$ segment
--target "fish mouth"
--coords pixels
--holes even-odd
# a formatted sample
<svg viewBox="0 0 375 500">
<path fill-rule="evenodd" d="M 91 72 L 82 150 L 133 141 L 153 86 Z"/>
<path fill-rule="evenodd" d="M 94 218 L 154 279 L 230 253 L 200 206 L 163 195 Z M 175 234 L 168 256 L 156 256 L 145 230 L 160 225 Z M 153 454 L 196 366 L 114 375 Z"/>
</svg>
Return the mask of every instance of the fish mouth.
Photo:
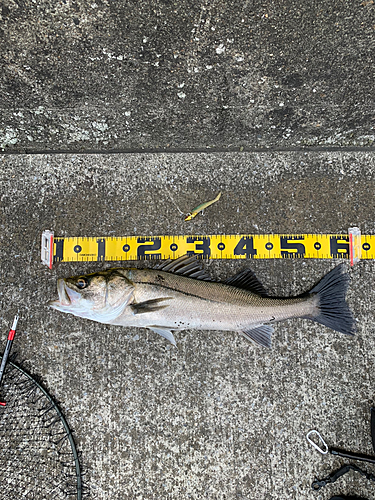
<svg viewBox="0 0 375 500">
<path fill-rule="evenodd" d="M 72 304 L 73 294 L 77 293 L 73 291 L 68 288 L 64 280 L 65 279 L 58 279 L 57 285 L 57 289 L 58 295 L 59 296 L 58 300 L 49 302 L 49 305 L 54 308 L 58 308 L 71 306 Z"/>
</svg>

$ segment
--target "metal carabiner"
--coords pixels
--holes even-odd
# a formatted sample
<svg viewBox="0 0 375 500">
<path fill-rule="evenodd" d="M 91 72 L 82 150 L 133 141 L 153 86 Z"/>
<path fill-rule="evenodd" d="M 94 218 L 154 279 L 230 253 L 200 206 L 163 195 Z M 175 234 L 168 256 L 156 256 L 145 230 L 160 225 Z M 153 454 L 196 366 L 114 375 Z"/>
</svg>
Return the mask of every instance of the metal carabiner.
<svg viewBox="0 0 375 500">
<path fill-rule="evenodd" d="M 322 454 L 327 454 L 329 450 L 328 446 L 322 437 L 320 433 L 316 430 L 312 430 L 307 433 L 306 438 L 309 443 L 318 451 Z M 313 435 L 313 434 L 317 436 L 319 440 L 319 442 L 321 442 L 324 448 L 320 448 L 315 442 L 310 439 L 310 436 Z"/>
</svg>

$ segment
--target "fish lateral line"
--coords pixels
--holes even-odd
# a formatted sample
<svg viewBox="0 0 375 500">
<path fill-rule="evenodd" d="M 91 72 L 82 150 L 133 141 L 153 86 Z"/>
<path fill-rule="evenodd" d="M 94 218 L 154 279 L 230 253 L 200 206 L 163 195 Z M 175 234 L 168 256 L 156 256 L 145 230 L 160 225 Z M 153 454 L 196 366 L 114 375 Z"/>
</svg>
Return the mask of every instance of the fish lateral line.
<svg viewBox="0 0 375 500">
<path fill-rule="evenodd" d="M 185 296 L 199 299 L 208 302 L 206 303 L 224 304 L 228 302 L 224 299 L 226 298 L 218 299 L 205 297 L 202 291 L 202 295 L 195 294 L 182 289 L 160 283 L 156 283 L 152 281 L 142 281 L 132 280 L 133 285 L 141 285 L 156 286 L 163 289 L 172 291 Z M 210 282 L 204 281 L 204 283 L 211 283 L 217 285 L 222 285 L 224 290 L 228 292 L 241 292 L 245 294 L 248 299 L 255 297 L 261 298 L 261 295 L 249 289 L 237 287 L 236 285 L 227 284 L 226 282 L 214 281 Z M 278 302 L 283 303 L 286 301 L 295 300 L 300 302 L 309 297 L 309 292 L 307 292 L 305 297 L 278 297 L 268 296 L 264 298 L 269 300 L 270 304 L 268 305 L 272 305 L 272 302 Z M 263 321 L 266 323 L 272 322 L 276 320 L 275 316 L 271 316 L 271 318 Z M 241 305 L 244 307 L 253 307 L 253 304 L 249 303 L 248 304 L 245 298 L 245 302 Z M 177 299 L 174 297 L 165 297 L 172 300 Z M 155 300 L 164 300 L 164 298 L 152 299 Z M 192 279 L 186 276 L 180 276 L 188 279 Z"/>
<path fill-rule="evenodd" d="M 156 283 L 151 281 L 133 281 L 133 283 L 140 285 L 144 285 L 157 286 L 164 289 L 169 290 L 180 293 L 184 295 L 204 300 L 208 302 L 213 302 L 218 303 L 222 302 L 219 300 L 215 300 L 209 299 L 201 295 L 194 294 L 186 291 L 174 288 L 172 286 L 168 286 L 163 284 Z M 169 299 L 173 299 L 175 297 L 168 297 Z M 159 299 L 162 300 L 164 299 Z"/>
</svg>

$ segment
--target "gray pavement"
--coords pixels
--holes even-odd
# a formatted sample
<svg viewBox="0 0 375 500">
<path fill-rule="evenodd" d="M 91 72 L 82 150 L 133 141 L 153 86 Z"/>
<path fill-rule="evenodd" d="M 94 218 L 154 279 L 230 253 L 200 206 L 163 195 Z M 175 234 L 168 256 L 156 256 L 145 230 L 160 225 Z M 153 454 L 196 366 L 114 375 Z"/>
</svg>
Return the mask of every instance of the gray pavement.
<svg viewBox="0 0 375 500">
<path fill-rule="evenodd" d="M 3 345 L 15 311 L 19 308 L 21 317 L 15 347 L 28 368 L 43 378 L 74 430 L 92 499 L 101 500 L 166 499 L 327 500 L 338 493 L 375 499 L 375 485 L 352 472 L 317 493 L 310 488 L 314 478 L 324 477 L 347 461 L 319 454 L 306 444 L 305 433 L 316 427 L 331 445 L 371 454 L 370 411 L 374 398 L 373 261 L 362 261 L 349 271 L 352 280 L 347 299 L 359 324 L 356 337 L 350 338 L 304 319 L 277 324 L 271 351 L 254 346 L 232 333 L 186 331 L 176 335 L 177 350 L 151 331 L 102 325 L 50 310 L 46 302 L 56 297 L 56 278 L 114 266 L 120 262 L 56 264 L 51 271 L 40 264 L 40 239 L 43 229 L 53 229 L 57 236 L 102 236 L 230 233 L 346 233 L 349 226 L 359 226 L 363 233 L 373 234 L 375 206 L 374 101 L 375 8 L 373 0 L 320 2 L 194 1 L 113 2 L 4 0 L 0 7 L 0 339 Z M 272 261 L 210 261 L 204 264 L 215 279 L 224 279 L 249 265 L 272 295 L 289 296 L 305 292 L 339 261 L 285 260 Z M 188 225 L 180 215 L 220 192 L 221 200 Z"/>
<path fill-rule="evenodd" d="M 364 233 L 373 233 L 375 161 L 369 153 L 291 153 L 82 155 L 7 155 L 0 158 L 2 200 L 1 263 L 1 328 L 4 343 L 9 324 L 18 306 L 21 314 L 16 348 L 32 370 L 43 376 L 51 392 L 61 401 L 66 417 L 73 427 L 93 499 L 169 498 L 254 499 L 329 499 L 334 493 L 361 494 L 366 498 L 374 498 L 375 486 L 353 472 L 318 494 L 312 491 L 310 482 L 338 468 L 345 460 L 321 456 L 306 444 L 305 433 L 316 427 L 330 444 L 368 453 L 372 453 L 369 422 L 373 396 L 374 325 L 373 262 L 363 261 L 350 270 L 351 280 L 348 300 L 358 322 L 358 334 L 350 338 L 303 319 L 277 324 L 271 351 L 250 344 L 233 333 L 186 331 L 176 335 L 177 350 L 156 334 L 140 329 L 105 326 L 48 309 L 47 302 L 56 297 L 56 278 L 122 264 L 118 263 L 56 264 L 51 271 L 40 264 L 40 231 L 53 228 L 57 236 L 258 232 L 346 232 L 350 225 L 359 225 Z M 286 260 L 275 261 L 210 261 L 205 264 L 214 278 L 223 279 L 250 265 L 272 295 L 293 296 L 311 288 L 337 261 Z M 209 199 L 221 189 L 222 199 L 190 224 L 183 221 L 177 207 L 186 212 L 201 200 Z"/>
</svg>

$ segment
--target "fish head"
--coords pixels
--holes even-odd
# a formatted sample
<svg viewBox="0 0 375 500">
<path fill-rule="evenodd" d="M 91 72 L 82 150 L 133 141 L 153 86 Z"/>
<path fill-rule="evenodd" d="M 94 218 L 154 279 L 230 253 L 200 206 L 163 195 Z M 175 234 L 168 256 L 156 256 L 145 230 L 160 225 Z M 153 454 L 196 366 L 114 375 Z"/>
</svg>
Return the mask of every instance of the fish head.
<svg viewBox="0 0 375 500">
<path fill-rule="evenodd" d="M 126 306 L 131 300 L 134 289 L 134 285 L 126 276 L 125 270 L 111 269 L 110 270 L 84 275 L 80 275 L 67 278 L 59 278 L 57 284 L 58 300 L 49 302 L 50 307 L 77 316 L 94 320 L 103 323 L 109 323 L 119 316 L 124 310 Z"/>
</svg>

